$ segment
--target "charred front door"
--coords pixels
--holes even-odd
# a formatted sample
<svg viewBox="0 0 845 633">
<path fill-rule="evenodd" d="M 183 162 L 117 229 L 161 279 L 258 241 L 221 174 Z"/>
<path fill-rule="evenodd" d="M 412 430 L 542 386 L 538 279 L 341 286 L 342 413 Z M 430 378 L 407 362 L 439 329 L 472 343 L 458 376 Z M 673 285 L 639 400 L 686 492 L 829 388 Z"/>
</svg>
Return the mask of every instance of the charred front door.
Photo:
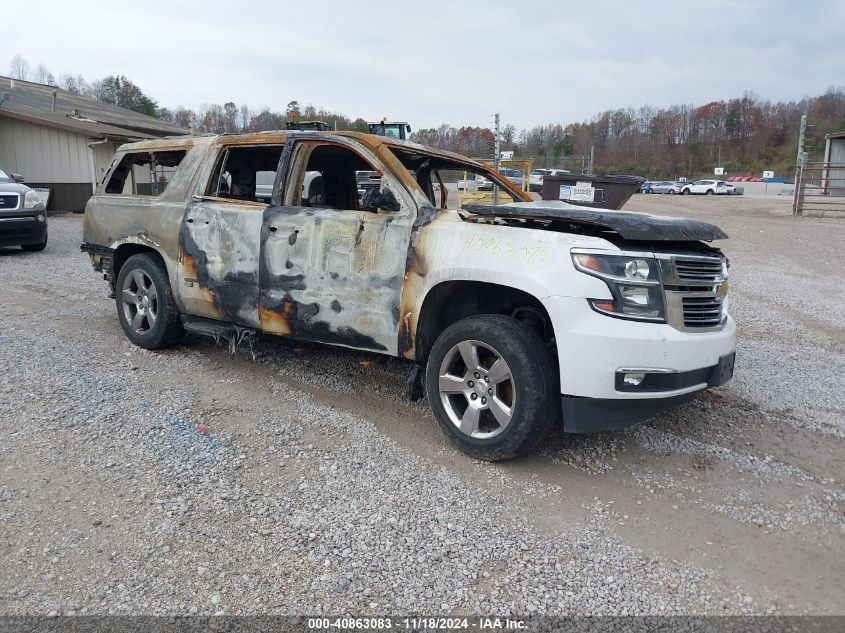
<svg viewBox="0 0 845 633">
<path fill-rule="evenodd" d="M 298 141 L 293 149 L 280 206 L 272 206 L 265 211 L 261 235 L 261 268 L 259 317 L 262 329 L 279 334 L 362 349 L 396 354 L 399 308 L 413 212 L 401 201 L 399 210 L 362 211 L 355 175 L 357 171 L 377 171 L 384 174 L 376 158 L 365 151 L 340 142 Z M 380 190 L 391 190 L 400 202 L 399 184 L 387 174 L 381 178 Z"/>
<path fill-rule="evenodd" d="M 180 296 L 190 314 L 256 327 L 260 325 L 258 314 L 260 244 L 264 212 L 269 203 L 273 181 L 283 149 L 282 145 L 224 147 L 221 151 L 204 195 L 195 196 L 189 203 L 180 231 Z"/>
</svg>

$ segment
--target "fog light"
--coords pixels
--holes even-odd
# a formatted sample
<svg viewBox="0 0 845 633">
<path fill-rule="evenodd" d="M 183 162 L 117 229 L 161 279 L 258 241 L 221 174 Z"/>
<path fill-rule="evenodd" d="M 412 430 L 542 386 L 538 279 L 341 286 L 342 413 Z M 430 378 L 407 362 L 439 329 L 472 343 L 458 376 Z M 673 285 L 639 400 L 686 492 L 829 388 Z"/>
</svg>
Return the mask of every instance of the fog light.
<svg viewBox="0 0 845 633">
<path fill-rule="evenodd" d="M 627 386 L 637 387 L 637 386 L 641 385 L 645 378 L 645 373 L 641 372 L 632 372 L 630 373 L 625 373 L 623 377 L 623 383 Z"/>
<path fill-rule="evenodd" d="M 620 292 L 623 298 L 630 302 L 639 306 L 647 306 L 649 303 L 649 288 L 644 286 L 619 286 Z"/>
<path fill-rule="evenodd" d="M 42 214 L 38 214 L 36 217 L 39 222 L 44 222 L 45 220 L 45 216 Z"/>
</svg>

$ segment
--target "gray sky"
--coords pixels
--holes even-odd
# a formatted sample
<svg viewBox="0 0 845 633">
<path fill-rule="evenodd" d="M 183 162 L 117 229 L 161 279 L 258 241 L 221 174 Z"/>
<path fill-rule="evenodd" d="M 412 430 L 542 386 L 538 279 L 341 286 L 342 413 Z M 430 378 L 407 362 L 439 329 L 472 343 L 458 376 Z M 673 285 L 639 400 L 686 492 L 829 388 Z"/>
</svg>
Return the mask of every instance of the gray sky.
<svg viewBox="0 0 845 633">
<path fill-rule="evenodd" d="M 503 122 L 522 128 L 546 123 L 584 120 L 603 110 L 648 104 L 657 107 L 730 98 L 750 89 L 766 100 L 791 100 L 824 92 L 830 85 L 845 85 L 845 1 L 811 0 L 806 16 L 799 3 L 784 0 L 681 2 L 568 2 L 494 1 L 478 2 L 342 1 L 303 2 L 207 0 L 194 7 L 180 0 L 132 2 L 56 2 L 0 0 L 6 19 L 0 21 L 0 74 L 8 74 L 8 64 L 18 52 L 34 67 L 43 62 L 55 75 L 82 73 L 89 81 L 122 72 L 163 106 L 197 107 L 204 103 L 232 101 L 281 111 L 290 100 L 372 120 L 385 116 L 409 121 L 415 129 L 442 123 L 488 125 L 490 113 L 501 112 Z"/>
</svg>

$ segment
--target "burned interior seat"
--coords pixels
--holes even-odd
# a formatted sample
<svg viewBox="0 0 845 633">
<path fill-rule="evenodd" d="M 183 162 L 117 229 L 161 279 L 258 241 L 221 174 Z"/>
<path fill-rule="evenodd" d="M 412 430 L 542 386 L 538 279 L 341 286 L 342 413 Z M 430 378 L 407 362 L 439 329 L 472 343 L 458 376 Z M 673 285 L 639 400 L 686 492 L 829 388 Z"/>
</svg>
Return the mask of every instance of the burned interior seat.
<svg viewBox="0 0 845 633">
<path fill-rule="evenodd" d="M 303 195 L 302 202 L 303 206 L 326 206 L 326 194 L 324 178 L 320 172 L 307 172 L 305 178 L 303 185 Z"/>
</svg>

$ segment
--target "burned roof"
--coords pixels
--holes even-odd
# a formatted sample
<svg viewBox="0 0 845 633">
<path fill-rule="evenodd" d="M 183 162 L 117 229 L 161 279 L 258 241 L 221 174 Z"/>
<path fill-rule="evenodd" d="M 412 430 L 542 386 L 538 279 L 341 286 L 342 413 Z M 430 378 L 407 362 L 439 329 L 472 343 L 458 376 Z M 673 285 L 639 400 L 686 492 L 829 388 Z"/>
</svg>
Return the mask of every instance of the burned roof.
<svg viewBox="0 0 845 633">
<path fill-rule="evenodd" d="M 93 137 L 124 139 L 141 139 L 189 133 L 188 130 L 159 119 L 85 96 L 72 93 L 57 87 L 0 76 L 0 92 L 4 93 L 0 102 L 0 116 L 7 117 L 87 135 Z M 55 92 L 55 113 L 52 109 Z"/>
<path fill-rule="evenodd" d="M 329 141 L 337 137 L 354 139 L 369 149 L 374 151 L 382 146 L 386 146 L 407 152 L 448 159 L 470 167 L 485 169 L 482 165 L 471 159 L 459 154 L 389 137 L 380 136 L 367 133 L 352 131 L 327 131 L 269 130 L 265 131 L 241 134 L 203 135 L 194 135 L 181 137 L 183 143 L 194 144 L 190 139 L 206 138 L 211 143 L 217 143 L 229 145 L 274 143 L 284 143 L 289 138 L 316 139 Z M 154 146 L 152 141 L 133 144 L 133 148 L 139 149 Z M 174 143 L 179 139 L 173 139 Z"/>
</svg>

